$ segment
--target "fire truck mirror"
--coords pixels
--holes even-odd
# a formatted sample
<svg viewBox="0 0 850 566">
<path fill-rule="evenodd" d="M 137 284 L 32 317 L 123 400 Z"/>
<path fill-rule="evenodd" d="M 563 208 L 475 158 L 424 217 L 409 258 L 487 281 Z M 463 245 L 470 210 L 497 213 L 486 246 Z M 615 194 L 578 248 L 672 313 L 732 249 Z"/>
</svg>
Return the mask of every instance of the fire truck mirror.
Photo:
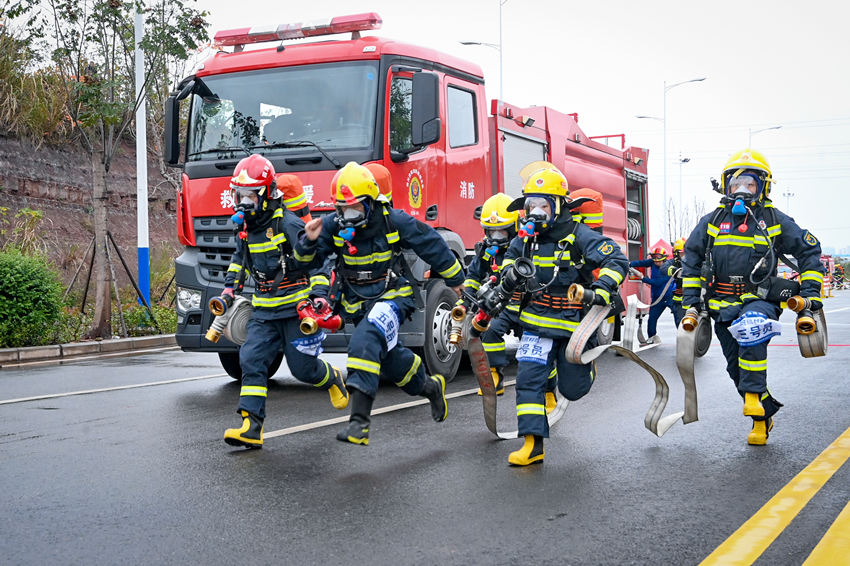
<svg viewBox="0 0 850 566">
<path fill-rule="evenodd" d="M 482 210 L 482 206 L 477 206 L 474 211 L 473 216 L 475 221 L 480 221 L 481 217 Z"/>
<path fill-rule="evenodd" d="M 440 139 L 441 125 L 439 110 L 439 78 L 437 74 L 426 72 L 418 72 L 413 74 L 412 94 L 412 142 L 414 146 L 423 147 L 435 143 Z"/>
<path fill-rule="evenodd" d="M 179 143 L 179 98 L 176 96 L 170 96 L 166 99 L 165 108 L 165 118 L 163 154 L 164 162 L 170 166 L 176 166 L 179 161 L 180 146 Z"/>
</svg>

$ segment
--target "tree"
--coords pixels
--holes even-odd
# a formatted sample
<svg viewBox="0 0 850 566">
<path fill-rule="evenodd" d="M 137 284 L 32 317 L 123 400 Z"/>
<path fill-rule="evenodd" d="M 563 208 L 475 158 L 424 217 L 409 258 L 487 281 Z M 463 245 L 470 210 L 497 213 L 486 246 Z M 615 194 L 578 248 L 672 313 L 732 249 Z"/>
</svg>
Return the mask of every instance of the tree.
<svg viewBox="0 0 850 566">
<path fill-rule="evenodd" d="M 667 216 L 665 224 L 665 234 L 667 239 L 671 244 L 681 237 L 687 238 L 697 223 L 706 213 L 705 203 L 694 198 L 692 203 L 689 206 L 684 203 L 678 203 L 671 199 L 669 200 L 667 208 Z"/>
<path fill-rule="evenodd" d="M 51 50 L 52 60 L 60 69 L 67 101 L 67 113 L 72 124 L 75 138 L 90 157 L 95 248 L 95 314 L 88 337 L 110 337 L 111 295 L 110 291 L 111 275 L 106 266 L 108 177 L 113 157 L 128 133 L 140 101 L 135 95 L 134 20 L 137 10 L 145 14 L 145 35 L 141 44 L 145 54 L 145 77 L 146 89 L 153 73 L 162 72 L 162 62 L 170 57 L 187 59 L 189 52 L 208 39 L 205 19 L 206 13 L 187 6 L 195 0 L 152 0 L 148 2 L 123 2 L 119 0 L 46 0 L 47 17 L 50 21 L 55 42 Z"/>
</svg>

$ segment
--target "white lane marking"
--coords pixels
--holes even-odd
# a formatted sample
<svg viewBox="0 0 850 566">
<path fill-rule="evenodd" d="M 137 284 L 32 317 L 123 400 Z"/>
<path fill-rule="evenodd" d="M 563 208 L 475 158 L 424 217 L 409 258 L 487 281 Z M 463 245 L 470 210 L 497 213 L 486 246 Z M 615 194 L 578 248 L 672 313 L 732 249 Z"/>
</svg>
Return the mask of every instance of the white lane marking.
<svg viewBox="0 0 850 566">
<path fill-rule="evenodd" d="M 75 391 L 64 393 L 52 394 L 5 400 L 0 400 L 0 405 L 18 403 L 39 400 L 49 399 L 80 395 L 122 390 L 185 382 L 220 377 L 226 377 L 227 373 L 219 373 L 210 375 L 200 376 L 170 380 L 105 388 L 97 389 Z"/>
<path fill-rule="evenodd" d="M 136 355 L 163 352 L 180 349 L 179 345 L 155 348 L 132 350 L 104 353 L 82 356 L 76 356 L 65 358 L 53 358 L 42 360 L 10 363 L 0 366 L 0 369 L 12 369 L 31 366 L 48 365 L 61 365 L 74 362 L 115 357 Z"/>
<path fill-rule="evenodd" d="M 267 439 L 325 427 L 332 425 L 347 422 L 349 419 L 348 415 L 314 422 L 263 433 L 263 438 Z M 429 403 L 428 399 L 419 399 L 419 400 L 402 403 L 373 410 L 371 414 L 374 415 L 394 412 L 412 407 Z M 445 395 L 447 399 L 477 394 L 478 387 Z M 515 385 L 516 380 L 505 380 L 505 386 Z"/>
<path fill-rule="evenodd" d="M 844 311 L 846 310 L 850 310 L 850 307 L 842 307 L 844 308 L 834 309 L 835 310 L 823 311 L 827 314 Z"/>
</svg>

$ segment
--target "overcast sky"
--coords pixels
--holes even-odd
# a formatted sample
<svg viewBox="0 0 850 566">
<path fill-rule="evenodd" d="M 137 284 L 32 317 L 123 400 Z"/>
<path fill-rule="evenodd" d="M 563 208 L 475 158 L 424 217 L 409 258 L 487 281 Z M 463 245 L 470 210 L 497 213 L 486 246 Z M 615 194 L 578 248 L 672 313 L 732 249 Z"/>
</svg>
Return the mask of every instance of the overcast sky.
<svg viewBox="0 0 850 566">
<path fill-rule="evenodd" d="M 730 153 L 747 146 L 749 130 L 783 126 L 752 135 L 752 147 L 766 154 L 776 182 L 772 194 L 774 203 L 821 239 L 824 246 L 850 247 L 850 34 L 846 31 L 850 5 L 843 2 L 742 1 L 714 0 L 707 2 L 598 0 L 594 2 L 502 0 L 502 63 L 504 71 L 503 101 L 522 106 L 545 105 L 566 113 L 578 112 L 580 127 L 590 136 L 625 133 L 627 144 L 649 148 L 652 238 L 659 238 L 664 185 L 663 125 L 660 120 L 637 119 L 635 115 L 663 116 L 664 85 L 706 76 L 705 81 L 678 86 L 667 92 L 667 193 L 678 200 L 680 188 L 679 154 L 691 160 L 681 167 L 681 191 L 687 203 L 697 197 L 713 208 L 719 196 L 711 191 L 709 177 L 718 177 Z M 381 14 L 384 26 L 373 34 L 431 47 L 478 63 L 485 70 L 487 98 L 499 98 L 499 51 L 485 46 L 462 46 L 460 40 L 499 44 L 499 0 L 435 0 L 413 2 L 405 0 L 321 0 L 293 2 L 203 0 L 200 4 L 210 13 L 211 32 L 235 27 L 300 21 L 371 11 Z"/>
</svg>

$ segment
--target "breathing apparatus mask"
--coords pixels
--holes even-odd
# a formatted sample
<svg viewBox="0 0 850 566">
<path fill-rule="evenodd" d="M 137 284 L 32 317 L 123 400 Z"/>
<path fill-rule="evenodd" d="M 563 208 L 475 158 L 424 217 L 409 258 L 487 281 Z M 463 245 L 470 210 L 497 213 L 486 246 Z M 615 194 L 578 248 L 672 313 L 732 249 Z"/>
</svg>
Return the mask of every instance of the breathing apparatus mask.
<svg viewBox="0 0 850 566">
<path fill-rule="evenodd" d="M 496 256 L 499 250 L 507 247 L 512 237 L 511 231 L 507 228 L 486 228 L 484 240 L 485 248 L 485 252 L 488 257 L 492 257 Z"/>
<path fill-rule="evenodd" d="M 761 180 L 755 175 L 748 173 L 730 177 L 727 183 L 728 191 L 728 202 L 732 202 L 732 214 L 738 216 L 742 216 L 747 214 L 747 206 L 756 202 L 761 190 Z"/>
<path fill-rule="evenodd" d="M 525 214 L 524 218 L 521 223 L 522 227 L 520 231 L 520 237 L 530 236 L 538 234 L 547 230 L 552 226 L 556 209 L 556 204 L 552 198 L 543 196 L 529 196 L 525 198 L 523 206 Z"/>
<path fill-rule="evenodd" d="M 371 208 L 368 202 L 364 200 L 350 204 L 336 204 L 336 210 L 337 224 L 339 228 L 338 236 L 345 241 L 349 253 L 356 254 L 357 249 L 351 242 L 355 235 L 357 229 L 361 229 L 365 227 L 368 222 Z"/>
</svg>

